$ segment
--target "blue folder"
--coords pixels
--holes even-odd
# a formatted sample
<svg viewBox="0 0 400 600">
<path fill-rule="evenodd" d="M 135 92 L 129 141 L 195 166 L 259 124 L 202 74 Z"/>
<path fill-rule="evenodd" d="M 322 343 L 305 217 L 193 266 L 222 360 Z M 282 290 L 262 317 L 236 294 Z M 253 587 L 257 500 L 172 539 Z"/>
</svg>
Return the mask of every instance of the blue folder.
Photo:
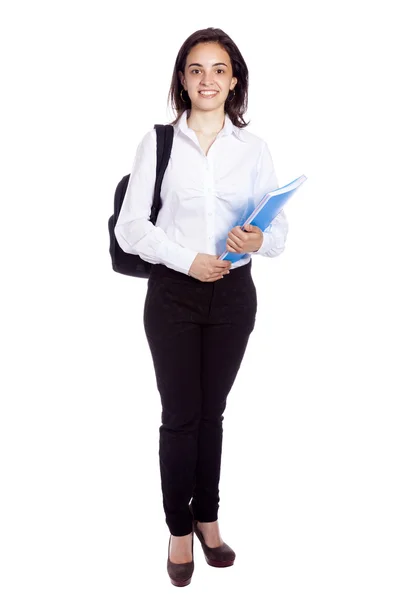
<svg viewBox="0 0 400 600">
<path fill-rule="evenodd" d="M 246 217 L 244 222 L 240 226 L 243 231 L 246 224 L 251 224 L 257 226 L 264 232 L 289 199 L 297 190 L 300 186 L 308 178 L 304 175 L 301 176 L 284 186 L 269 192 L 265 195 L 250 214 Z M 242 254 L 226 251 L 219 256 L 219 259 L 227 260 L 235 262 L 246 256 L 246 252 Z"/>
</svg>

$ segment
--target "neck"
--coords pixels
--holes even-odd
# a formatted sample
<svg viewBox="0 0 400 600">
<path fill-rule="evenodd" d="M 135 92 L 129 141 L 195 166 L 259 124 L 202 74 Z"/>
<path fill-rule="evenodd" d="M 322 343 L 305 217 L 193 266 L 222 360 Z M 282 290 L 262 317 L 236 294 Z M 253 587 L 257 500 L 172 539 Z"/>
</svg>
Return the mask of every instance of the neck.
<svg viewBox="0 0 400 600">
<path fill-rule="evenodd" d="M 215 135 L 224 127 L 225 115 L 224 108 L 222 105 L 219 109 L 212 111 L 197 110 L 194 106 L 188 112 L 187 121 L 188 127 L 198 133 L 205 135 Z"/>
</svg>

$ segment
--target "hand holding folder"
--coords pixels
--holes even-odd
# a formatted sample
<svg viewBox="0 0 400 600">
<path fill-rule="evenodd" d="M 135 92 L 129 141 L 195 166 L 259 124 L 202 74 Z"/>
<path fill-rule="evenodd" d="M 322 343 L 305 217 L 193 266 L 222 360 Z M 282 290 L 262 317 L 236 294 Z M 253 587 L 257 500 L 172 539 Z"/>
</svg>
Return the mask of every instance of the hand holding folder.
<svg viewBox="0 0 400 600">
<path fill-rule="evenodd" d="M 254 225 L 258 227 L 263 231 L 267 228 L 292 195 L 296 192 L 300 185 L 306 181 L 307 177 L 304 174 L 288 184 L 267 193 L 261 200 L 251 213 L 240 226 L 243 231 L 246 224 Z M 246 254 L 224 251 L 218 258 L 222 260 L 228 260 L 233 263 L 241 259 Z"/>
<path fill-rule="evenodd" d="M 246 224 L 242 226 L 237 225 L 229 231 L 225 247 L 228 252 L 245 254 L 255 252 L 261 247 L 263 240 L 263 231 L 257 226 L 250 224 Z"/>
</svg>

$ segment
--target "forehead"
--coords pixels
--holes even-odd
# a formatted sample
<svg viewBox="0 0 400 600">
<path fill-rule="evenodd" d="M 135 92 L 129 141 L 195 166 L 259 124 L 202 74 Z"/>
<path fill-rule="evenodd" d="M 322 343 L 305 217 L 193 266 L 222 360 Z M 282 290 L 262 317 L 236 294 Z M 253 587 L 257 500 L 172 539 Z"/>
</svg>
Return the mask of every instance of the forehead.
<svg viewBox="0 0 400 600">
<path fill-rule="evenodd" d="M 189 62 L 197 62 L 203 65 L 209 63 L 211 64 L 215 62 L 222 61 L 229 65 L 230 63 L 230 58 L 228 53 L 223 47 L 213 41 L 212 43 L 202 43 L 198 44 L 191 49 L 187 57 L 186 64 L 189 64 Z"/>
</svg>

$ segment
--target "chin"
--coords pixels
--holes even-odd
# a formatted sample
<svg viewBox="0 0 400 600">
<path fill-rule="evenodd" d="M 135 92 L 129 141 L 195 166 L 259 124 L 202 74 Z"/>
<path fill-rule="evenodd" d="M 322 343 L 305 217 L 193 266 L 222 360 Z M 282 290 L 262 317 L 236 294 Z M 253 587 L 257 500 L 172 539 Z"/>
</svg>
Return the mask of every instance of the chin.
<svg viewBox="0 0 400 600">
<path fill-rule="evenodd" d="M 214 103 L 210 102 L 206 103 L 202 103 L 192 102 L 192 109 L 194 106 L 197 110 L 204 111 L 208 112 L 217 110 L 221 108 L 221 106 L 224 106 L 225 102 L 216 102 Z"/>
</svg>

